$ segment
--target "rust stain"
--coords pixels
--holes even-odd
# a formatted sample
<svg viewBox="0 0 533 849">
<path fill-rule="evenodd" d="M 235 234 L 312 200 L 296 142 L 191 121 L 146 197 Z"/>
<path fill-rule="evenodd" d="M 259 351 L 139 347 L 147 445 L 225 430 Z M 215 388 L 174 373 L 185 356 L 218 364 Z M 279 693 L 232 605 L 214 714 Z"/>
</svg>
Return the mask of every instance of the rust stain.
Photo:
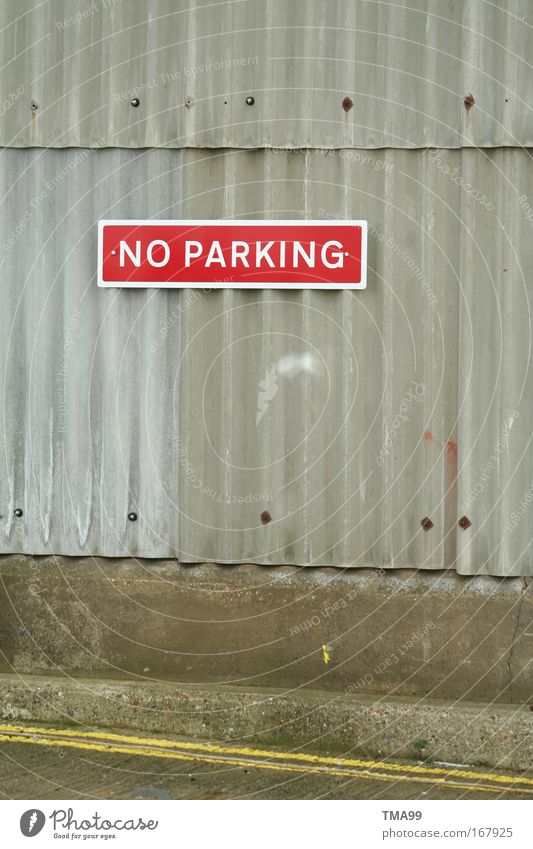
<svg viewBox="0 0 533 849">
<path fill-rule="evenodd" d="M 432 529 L 434 524 L 432 521 L 429 517 L 424 517 L 421 521 L 420 523 L 424 531 L 428 531 Z"/>
<path fill-rule="evenodd" d="M 458 523 L 460 527 L 464 530 L 468 529 L 472 524 L 472 523 L 466 515 L 464 515 L 459 519 Z"/>
<path fill-rule="evenodd" d="M 260 517 L 262 524 L 267 524 L 272 520 L 272 516 L 270 512 L 268 511 L 263 511 L 260 515 Z"/>
<path fill-rule="evenodd" d="M 433 433 L 428 430 L 423 432 L 423 439 L 437 445 L 443 449 L 446 447 L 450 461 L 453 461 L 456 465 L 458 453 L 458 446 L 457 442 L 450 440 L 444 443 L 433 435 Z"/>
<path fill-rule="evenodd" d="M 346 96 L 342 101 L 342 108 L 343 108 L 345 112 L 347 112 L 354 106 L 353 102 L 350 97 Z"/>
<path fill-rule="evenodd" d="M 458 445 L 456 441 L 450 440 L 443 442 L 434 436 L 430 429 L 423 432 L 423 438 L 426 442 L 430 442 L 438 446 L 444 451 L 446 448 L 448 461 L 448 471 L 450 483 L 449 486 L 449 494 L 451 498 L 455 499 L 455 493 L 457 480 L 458 462 Z"/>
<path fill-rule="evenodd" d="M 458 450 L 458 446 L 456 442 L 451 440 L 446 443 L 448 451 L 448 457 L 451 469 L 456 477 L 457 473 Z"/>
<path fill-rule="evenodd" d="M 475 99 L 471 92 L 469 94 L 464 97 L 464 105 L 466 110 L 469 111 L 475 103 Z"/>
</svg>

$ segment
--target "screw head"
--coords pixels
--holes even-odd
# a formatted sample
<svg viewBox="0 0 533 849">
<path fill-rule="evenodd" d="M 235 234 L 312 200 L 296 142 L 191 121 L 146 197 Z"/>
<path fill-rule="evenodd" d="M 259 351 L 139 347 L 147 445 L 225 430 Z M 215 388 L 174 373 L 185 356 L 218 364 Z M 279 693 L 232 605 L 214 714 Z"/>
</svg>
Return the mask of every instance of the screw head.
<svg viewBox="0 0 533 849">
<path fill-rule="evenodd" d="M 137 98 L 133 98 L 130 102 L 132 107 L 136 108 L 137 107 L 140 105 L 140 100 Z"/>
<path fill-rule="evenodd" d="M 255 98 L 252 96 L 248 96 L 246 99 L 246 104 L 250 106 L 255 104 Z"/>
<path fill-rule="evenodd" d="M 17 518 L 19 518 L 23 516 L 23 510 L 20 508 L 16 508 L 14 511 L 14 516 Z"/>
<path fill-rule="evenodd" d="M 30 107 L 31 111 L 35 111 L 39 108 L 38 104 L 34 101 L 32 101 L 30 105 Z"/>
<path fill-rule="evenodd" d="M 465 530 L 469 528 L 472 524 L 471 520 L 465 515 L 459 519 L 458 523 L 461 528 L 461 529 Z"/>
<path fill-rule="evenodd" d="M 128 520 L 133 522 L 137 520 L 138 516 L 137 517 L 137 513 L 132 511 L 128 513 Z"/>
<path fill-rule="evenodd" d="M 424 531 L 428 531 L 432 529 L 434 523 L 432 521 L 429 517 L 424 517 L 421 521 L 420 523 Z"/>
</svg>

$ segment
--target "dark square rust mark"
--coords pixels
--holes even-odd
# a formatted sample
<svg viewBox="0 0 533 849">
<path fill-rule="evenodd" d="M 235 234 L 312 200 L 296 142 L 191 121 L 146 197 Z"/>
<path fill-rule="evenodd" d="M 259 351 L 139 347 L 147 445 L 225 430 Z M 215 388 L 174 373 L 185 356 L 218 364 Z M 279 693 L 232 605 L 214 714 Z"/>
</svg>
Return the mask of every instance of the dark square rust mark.
<svg viewBox="0 0 533 849">
<path fill-rule="evenodd" d="M 432 529 L 434 524 L 432 520 L 428 517 L 424 517 L 421 521 L 420 523 L 424 531 L 428 531 Z"/>
<path fill-rule="evenodd" d="M 464 97 L 464 104 L 465 108 L 467 111 L 471 109 L 475 103 L 475 99 L 471 92 L 469 94 Z"/>
<path fill-rule="evenodd" d="M 346 113 L 347 112 L 354 106 L 352 99 L 350 97 L 346 96 L 342 101 L 342 107 Z"/>
<path fill-rule="evenodd" d="M 463 529 L 468 529 L 472 524 L 471 520 L 465 515 L 460 518 L 458 522 L 459 526 Z"/>
</svg>

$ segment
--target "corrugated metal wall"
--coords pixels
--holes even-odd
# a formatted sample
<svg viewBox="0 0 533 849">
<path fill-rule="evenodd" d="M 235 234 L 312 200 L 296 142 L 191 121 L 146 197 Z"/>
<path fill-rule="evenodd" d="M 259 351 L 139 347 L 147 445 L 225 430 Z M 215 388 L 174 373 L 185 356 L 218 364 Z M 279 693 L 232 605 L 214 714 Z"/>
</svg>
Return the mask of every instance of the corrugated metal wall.
<svg viewBox="0 0 533 849">
<path fill-rule="evenodd" d="M 171 3 L 96 2 L 21 4 L 3 29 L 8 60 L 3 79 L 13 101 L 0 121 L 1 236 L 0 240 L 2 445 L 0 456 L 0 547 L 3 552 L 118 555 L 305 565 L 455 568 L 466 574 L 531 574 L 531 443 L 530 309 L 532 234 L 531 111 L 524 101 L 528 86 L 526 4 L 376 3 L 295 4 L 243 2 L 178 7 Z M 369 287 L 363 292 L 195 291 L 106 291 L 96 288 L 96 224 L 99 218 L 366 218 L 369 222 Z M 476 104 L 467 110 L 462 99 L 472 91 Z M 340 103 L 346 95 L 356 104 L 346 113 Z"/>
<path fill-rule="evenodd" d="M 11 93 L 22 83 L 27 90 L 1 122 L 1 144 L 62 146 L 69 145 L 237 147 L 284 146 L 338 147 L 383 147 L 533 145 L 529 94 L 532 86 L 530 5 L 527 0 L 469 0 L 408 0 L 399 4 L 396 0 L 304 0 L 233 0 L 189 3 L 184 0 L 18 0 L 4 5 L 0 38 L 4 84 Z M 477 108 L 465 113 L 461 99 L 473 92 Z M 340 104 L 345 96 L 352 97 L 355 107 L 346 114 Z M 133 111 L 129 101 L 138 95 L 141 105 Z M 253 108 L 246 105 L 246 95 L 255 96 Z M 30 112 L 32 99 L 39 109 Z"/>
</svg>

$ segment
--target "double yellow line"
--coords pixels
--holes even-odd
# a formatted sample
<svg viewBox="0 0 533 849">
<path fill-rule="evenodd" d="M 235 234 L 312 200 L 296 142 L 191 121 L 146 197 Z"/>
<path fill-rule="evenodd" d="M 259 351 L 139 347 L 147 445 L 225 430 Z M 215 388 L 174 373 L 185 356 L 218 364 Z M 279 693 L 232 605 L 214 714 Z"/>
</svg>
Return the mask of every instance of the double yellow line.
<svg viewBox="0 0 533 849">
<path fill-rule="evenodd" d="M 343 758 L 245 747 L 223 746 L 211 743 L 186 742 L 99 731 L 83 731 L 75 729 L 55 729 L 13 724 L 0 725 L 0 741 L 45 746 L 58 746 L 75 749 L 187 761 L 204 762 L 223 765 L 274 770 L 293 773 L 316 774 L 339 777 L 368 779 L 388 782 L 403 781 L 437 785 L 479 792 L 533 794 L 533 778 L 415 764 L 403 764 L 374 760 Z"/>
</svg>

